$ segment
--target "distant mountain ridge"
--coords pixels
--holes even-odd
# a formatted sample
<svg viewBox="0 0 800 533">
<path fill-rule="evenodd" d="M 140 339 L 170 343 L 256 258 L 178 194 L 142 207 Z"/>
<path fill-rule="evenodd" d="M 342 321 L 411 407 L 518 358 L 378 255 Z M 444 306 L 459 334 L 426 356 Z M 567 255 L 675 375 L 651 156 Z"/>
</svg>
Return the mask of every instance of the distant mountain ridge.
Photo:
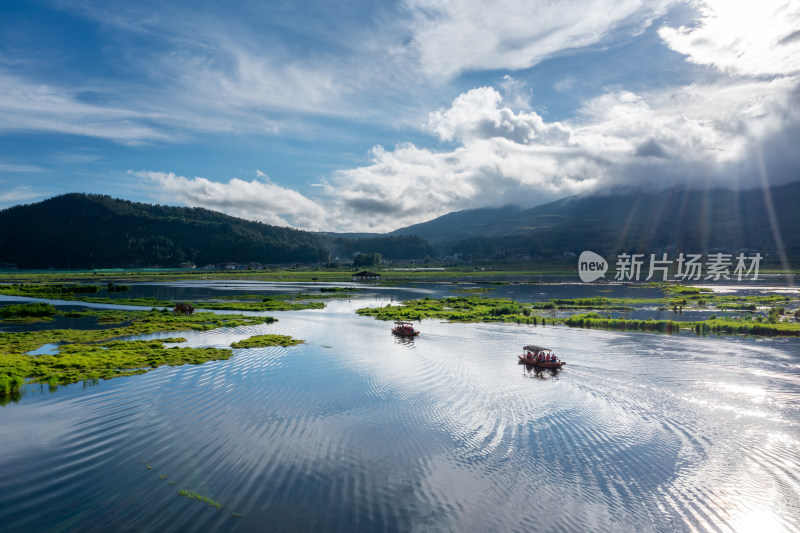
<svg viewBox="0 0 800 533">
<path fill-rule="evenodd" d="M 21 268 L 76 268 L 174 266 L 187 261 L 201 265 L 227 262 L 255 262 L 270 263 L 327 261 L 328 253 L 324 240 L 313 233 L 248 221 L 205 209 L 154 205 L 116 199 L 102 195 L 72 193 L 51 198 L 35 204 L 16 206 L 0 211 L 0 261 L 17 264 Z"/>
<path fill-rule="evenodd" d="M 521 207 L 513 205 L 507 205 L 499 208 L 484 208 L 458 211 L 449 213 L 427 222 L 421 223 L 398 229 L 389 233 L 389 235 L 414 235 L 422 237 L 432 243 L 436 243 L 476 235 L 484 229 L 498 223 L 502 224 L 511 217 L 523 211 Z"/>
<path fill-rule="evenodd" d="M 511 206 L 460 211 L 385 234 L 356 234 L 314 233 L 252 222 L 205 209 L 154 205 L 89 194 L 66 194 L 33 204 L 16 206 L 0 211 L 0 263 L 14 263 L 21 268 L 81 268 L 169 266 L 190 262 L 198 265 L 257 262 L 267 264 L 349 262 L 356 253 L 379 253 L 386 259 L 401 260 L 456 256 L 466 259 L 565 258 L 589 249 L 606 257 L 624 251 L 653 253 L 663 251 L 694 253 L 752 251 L 776 259 L 781 249 L 795 262 L 800 260 L 800 182 L 777 187 L 747 191 L 671 189 L 660 192 L 618 192 L 610 195 L 574 196 L 528 209 Z"/>
<path fill-rule="evenodd" d="M 415 235 L 429 240 L 448 253 L 470 254 L 477 257 L 499 257 L 510 254 L 522 254 L 537 257 L 549 257 L 589 250 L 610 253 L 626 250 L 653 251 L 669 249 L 689 253 L 705 253 L 709 251 L 749 249 L 774 254 L 782 247 L 789 257 L 800 258 L 800 182 L 771 188 L 736 191 L 724 189 L 705 190 L 673 189 L 657 192 L 621 192 L 611 195 L 573 196 L 528 209 L 513 206 L 462 211 L 394 231 L 398 235 Z"/>
</svg>

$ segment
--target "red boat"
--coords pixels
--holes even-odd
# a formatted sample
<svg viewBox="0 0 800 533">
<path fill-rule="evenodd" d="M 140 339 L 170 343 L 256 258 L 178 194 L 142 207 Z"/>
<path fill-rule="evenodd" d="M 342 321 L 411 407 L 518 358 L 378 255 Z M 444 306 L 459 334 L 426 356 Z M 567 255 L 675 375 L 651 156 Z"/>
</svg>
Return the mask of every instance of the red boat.
<svg viewBox="0 0 800 533">
<path fill-rule="evenodd" d="M 523 347 L 524 354 L 518 356 L 519 361 L 533 366 L 545 368 L 559 369 L 567 363 L 559 360 L 549 349 L 533 345 Z"/>
<path fill-rule="evenodd" d="M 416 336 L 420 334 L 420 332 L 415 330 L 413 326 L 410 322 L 400 321 L 396 321 L 395 326 L 392 330 L 392 334 L 403 336 Z"/>
</svg>

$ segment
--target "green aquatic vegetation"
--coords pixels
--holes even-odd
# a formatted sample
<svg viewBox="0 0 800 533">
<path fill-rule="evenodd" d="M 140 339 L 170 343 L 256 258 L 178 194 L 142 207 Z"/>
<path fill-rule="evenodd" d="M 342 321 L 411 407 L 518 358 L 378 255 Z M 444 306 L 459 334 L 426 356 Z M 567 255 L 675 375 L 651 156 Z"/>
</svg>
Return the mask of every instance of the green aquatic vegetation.
<svg viewBox="0 0 800 533">
<path fill-rule="evenodd" d="M 756 304 L 743 304 L 725 303 L 721 303 L 714 306 L 720 310 L 736 310 L 754 312 L 758 310 Z"/>
<path fill-rule="evenodd" d="M 213 310 L 234 310 L 255 312 L 272 311 L 288 311 L 310 309 L 322 309 L 325 307 L 324 303 L 318 302 L 307 302 L 303 303 L 289 302 L 282 299 L 267 298 L 260 302 L 231 302 L 217 303 L 211 302 L 197 304 L 204 309 Z"/>
<path fill-rule="evenodd" d="M 349 293 L 362 292 L 363 289 L 351 287 L 324 287 L 320 288 L 320 293 Z"/>
<path fill-rule="evenodd" d="M 8 375 L 0 374 L 0 396 L 13 394 L 21 392 L 22 387 L 24 384 L 24 379 L 18 375 Z"/>
<path fill-rule="evenodd" d="M 77 294 L 97 293 L 100 289 L 100 285 L 90 284 L 71 284 L 49 283 L 18 283 L 20 284 L 0 285 L 0 294 L 14 296 L 22 296 L 38 298 L 61 299 L 72 299 Z"/>
<path fill-rule="evenodd" d="M 231 350 L 211 348 L 165 348 L 160 340 L 138 341 L 111 341 L 88 344 L 79 343 L 62 345 L 57 354 L 34 357 L 25 355 L 9 356 L 5 354 L 0 355 L 0 374 L 13 371 L 14 375 L 21 376 L 33 383 L 44 383 L 54 387 L 86 380 L 107 379 L 144 373 L 162 365 L 177 366 L 188 364 L 200 364 L 211 360 L 228 359 L 232 354 Z"/>
<path fill-rule="evenodd" d="M 800 323 L 779 322 L 767 324 L 748 320 L 725 317 L 711 317 L 707 320 L 699 321 L 638 320 L 615 319 L 595 313 L 574 315 L 562 321 L 566 326 L 596 329 L 655 331 L 669 333 L 677 333 L 681 331 L 692 331 L 698 334 L 712 333 L 719 334 L 743 334 L 767 336 L 800 336 Z"/>
<path fill-rule="evenodd" d="M 256 294 L 240 294 L 235 295 L 222 295 L 214 296 L 212 299 L 208 300 L 210 302 L 219 300 L 224 301 L 231 300 L 235 301 L 258 300 L 263 300 L 265 296 Z"/>
<path fill-rule="evenodd" d="M 427 318 L 436 318 L 454 322 L 502 322 L 537 323 L 544 320 L 540 317 L 530 316 L 530 308 L 506 298 L 472 297 L 452 297 L 441 299 L 424 298 L 426 299 L 404 301 L 401 305 L 389 305 L 382 307 L 357 309 L 358 314 L 364 316 L 372 316 L 381 320 L 417 320 Z"/>
<path fill-rule="evenodd" d="M 91 303 L 125 305 L 145 307 L 173 307 L 175 303 L 150 297 L 136 298 L 119 298 L 97 297 L 77 297 L 69 299 L 72 300 L 89 303 Z"/>
<path fill-rule="evenodd" d="M 284 335 L 269 334 L 254 336 L 231 344 L 231 348 L 253 348 L 275 346 L 281 346 L 285 347 L 292 346 L 304 343 L 305 341 L 301 339 L 295 339 L 290 336 Z"/>
<path fill-rule="evenodd" d="M 707 295 L 713 292 L 712 289 L 704 287 L 697 287 L 671 283 L 658 282 L 658 283 L 647 284 L 650 286 L 656 286 L 661 287 L 661 289 L 664 294 L 681 295 Z"/>
<path fill-rule="evenodd" d="M 178 337 L 146 341 L 127 341 L 113 340 L 120 337 L 169 331 L 201 330 L 276 322 L 273 317 L 250 317 L 239 315 L 220 316 L 213 313 L 199 313 L 183 316 L 155 311 L 87 311 L 80 311 L 80 316 L 95 316 L 99 320 L 118 320 L 125 323 L 119 327 L 86 330 L 58 329 L 0 334 L 0 396 L 15 394 L 25 382 L 46 384 L 53 390 L 64 384 L 140 374 L 162 365 L 200 364 L 207 361 L 228 358 L 233 354 L 229 349 L 165 347 L 164 343 L 186 342 L 184 338 Z M 57 354 L 34 356 L 26 354 L 49 343 L 61 345 Z"/>
<path fill-rule="evenodd" d="M 215 501 L 212 499 L 195 492 L 184 489 L 178 491 L 179 496 L 189 499 L 193 499 L 201 502 L 214 508 L 218 510 L 222 510 L 224 506 L 220 503 Z"/>
<path fill-rule="evenodd" d="M 116 292 L 126 292 L 131 290 L 131 285 L 119 285 L 111 281 L 107 282 L 107 290 L 109 293 Z"/>
<path fill-rule="evenodd" d="M 491 287 L 477 287 L 475 288 L 454 289 L 449 292 L 460 294 L 482 294 L 490 292 L 496 290 L 495 288 Z"/>
<path fill-rule="evenodd" d="M 164 474 L 160 474 L 162 475 L 159 475 L 159 479 L 162 480 L 166 480 L 168 476 Z"/>
<path fill-rule="evenodd" d="M 57 314 L 57 310 L 55 306 L 45 303 L 28 303 L 30 304 L 8 305 L 0 308 L 0 318 L 5 319 L 32 317 L 40 318 L 45 317 L 51 317 Z"/>
<path fill-rule="evenodd" d="M 643 299 L 596 297 L 590 298 L 553 299 L 543 303 L 535 303 L 531 306 L 536 309 L 543 309 L 547 310 L 554 309 L 600 309 L 622 311 L 628 311 L 634 309 L 624 304 L 639 303 L 660 303 L 662 299 Z"/>
<path fill-rule="evenodd" d="M 157 306 L 161 307 L 172 306 L 171 302 L 159 300 L 152 298 L 137 298 L 133 299 L 83 296 L 78 295 L 98 293 L 102 288 L 98 285 L 86 285 L 48 284 L 22 284 L 0 285 L 0 294 L 14 296 L 22 296 L 36 298 L 76 301 L 90 303 L 113 304 L 137 306 Z M 108 283 L 108 293 L 130 291 L 130 286 Z"/>
<path fill-rule="evenodd" d="M 569 317 L 562 322 L 568 326 L 592 329 L 607 329 L 626 330 L 655 331 L 667 333 L 677 333 L 681 328 L 681 324 L 687 324 L 676 321 L 662 320 L 636 320 L 614 319 L 607 315 L 605 316 L 595 313 L 585 313 Z"/>
<path fill-rule="evenodd" d="M 531 314 L 530 308 L 507 299 L 496 299 L 472 297 L 468 298 L 455 298 L 410 300 L 398 305 L 388 305 L 384 307 L 358 309 L 357 314 L 364 316 L 372 316 L 381 320 L 416 320 L 426 318 L 436 318 L 454 322 L 491 322 L 498 321 L 537 325 L 562 324 L 572 327 L 648 331 L 675 333 L 686 330 L 701 334 L 707 333 L 767 335 L 800 335 L 800 323 L 791 323 L 787 321 L 778 321 L 780 313 L 776 310 L 770 319 L 772 323 L 764 323 L 761 316 L 757 321 L 739 320 L 728 318 L 718 318 L 701 321 L 640 320 L 614 319 L 609 315 L 594 313 L 577 314 L 567 318 L 548 318 Z"/>
<path fill-rule="evenodd" d="M 242 518 L 243 516 L 242 514 L 235 512 L 233 512 L 232 515 L 232 517 L 237 518 Z"/>
</svg>

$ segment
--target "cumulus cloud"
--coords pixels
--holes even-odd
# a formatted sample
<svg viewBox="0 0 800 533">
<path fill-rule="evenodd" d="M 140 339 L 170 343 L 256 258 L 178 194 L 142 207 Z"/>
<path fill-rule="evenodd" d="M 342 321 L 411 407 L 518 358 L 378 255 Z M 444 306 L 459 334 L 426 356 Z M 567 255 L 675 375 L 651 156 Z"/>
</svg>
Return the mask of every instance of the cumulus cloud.
<svg viewBox="0 0 800 533">
<path fill-rule="evenodd" d="M 503 96 L 494 88 L 484 87 L 458 95 L 448 110 L 440 110 L 429 114 L 428 129 L 442 140 L 451 141 L 468 142 L 475 139 L 502 138 L 521 144 L 566 144 L 569 140 L 569 131 L 558 123 L 545 124 L 544 120 L 537 114 L 533 112 L 515 114 L 509 107 L 501 107 Z"/>
<path fill-rule="evenodd" d="M 513 105 L 494 87 L 475 88 L 456 97 L 450 106 L 430 113 L 423 129 L 444 142 L 457 144 L 454 149 L 438 151 L 403 142 L 391 151 L 379 146 L 372 150 L 370 165 L 336 172 L 327 191 L 341 209 L 364 215 L 353 218 L 366 220 L 361 229 L 384 230 L 417 222 L 455 210 L 511 202 L 528 206 L 576 193 L 608 190 L 616 186 L 667 187 L 675 185 L 744 187 L 760 185 L 766 179 L 775 184 L 795 179 L 800 159 L 793 147 L 800 141 L 800 5 L 779 0 L 756 5 L 719 0 L 692 3 L 700 15 L 694 25 L 679 28 L 661 27 L 658 33 L 667 45 L 694 63 L 706 65 L 728 74 L 710 81 L 637 93 L 623 89 L 608 91 L 584 103 L 574 119 L 549 123 L 527 106 Z M 522 67 L 549 53 L 543 42 L 530 34 L 523 21 L 531 19 L 523 4 L 484 14 L 476 4 L 459 10 L 434 1 L 425 3 L 432 14 L 418 35 L 421 58 L 433 69 L 451 72 L 466 68 Z M 641 7 L 621 2 L 617 8 L 609 6 L 608 18 L 587 17 L 595 23 L 595 34 L 576 28 L 564 30 L 549 18 L 547 7 L 533 6 L 542 13 L 542 26 L 554 32 L 554 50 L 600 39 L 603 32 L 626 18 L 625 13 L 640 13 L 636 20 L 642 21 Z M 766 175 L 755 163 L 764 153 Z M 645 9 L 655 14 L 665 5 L 651 5 Z M 515 38 L 527 45 L 514 48 L 511 44 Z"/>
<path fill-rule="evenodd" d="M 250 181 L 233 178 L 226 183 L 216 182 L 200 177 L 188 178 L 171 173 L 148 171 L 128 172 L 144 181 L 145 185 L 161 201 L 172 204 L 176 203 L 192 207 L 202 207 L 218 211 L 249 220 L 255 220 L 274 225 L 313 230 L 327 229 L 324 210 L 312 200 L 293 190 L 282 187 L 271 182 L 265 174 L 259 173 L 258 179 Z"/>
<path fill-rule="evenodd" d="M 751 163 L 757 151 L 765 154 L 773 183 L 797 178 L 789 171 L 780 176 L 780 169 L 796 169 L 799 162 L 792 147 L 800 135 L 800 93 L 793 78 L 731 80 L 707 85 L 693 85 L 640 94 L 627 91 L 608 92 L 587 102 L 575 120 L 549 123 L 534 111 L 510 109 L 499 91 L 492 87 L 475 88 L 456 97 L 450 106 L 431 112 L 423 129 L 444 142 L 455 144 L 454 148 L 438 150 L 403 142 L 392 149 L 373 147 L 368 165 L 337 171 L 321 184 L 320 197 L 310 198 L 272 183 L 264 173 L 251 182 L 235 179 L 222 183 L 158 172 L 134 173 L 155 183 L 167 201 L 220 210 L 233 215 L 305 229 L 348 231 L 387 231 L 433 218 L 457 210 L 514 203 L 528 207 L 574 194 L 600 192 L 619 186 L 664 188 L 675 185 L 748 187 L 760 184 L 762 177 Z"/>
<path fill-rule="evenodd" d="M 441 143 L 437 148 L 402 142 L 393 147 L 375 146 L 366 165 L 337 171 L 315 186 L 320 196 L 311 198 L 261 177 L 252 181 L 233 179 L 224 184 L 160 172 L 134 173 L 156 185 L 166 201 L 206 207 L 265 222 L 302 228 L 356 231 L 385 231 L 427 220 L 455 210 L 511 203 L 530 206 L 578 193 L 601 191 L 617 186 L 666 187 L 676 185 L 742 187 L 759 183 L 763 176 L 752 162 L 762 153 L 772 183 L 797 178 L 797 144 L 800 139 L 800 8 L 795 1 L 771 0 L 757 4 L 710 0 L 690 2 L 697 14 L 694 23 L 679 27 L 662 26 L 657 33 L 668 47 L 715 74 L 702 82 L 639 92 L 621 87 L 602 90 L 583 104 L 574 117 L 554 123 L 532 110 L 520 83 L 507 75 L 497 87 L 477 87 L 456 96 L 449 105 L 429 113 L 419 128 Z M 219 128 L 231 117 L 236 128 L 271 127 L 262 112 L 283 111 L 364 117 L 390 99 L 418 100 L 408 90 L 431 81 L 436 87 L 468 70 L 523 69 L 570 49 L 603 42 L 618 33 L 636 34 L 676 3 L 670 0 L 586 0 L 582 2 L 453 2 L 441 0 L 406 0 L 407 16 L 389 30 L 390 39 L 352 39 L 359 47 L 336 42 L 342 54 L 336 58 L 318 53 L 285 57 L 287 43 L 277 43 L 276 52 L 254 38 L 246 24 L 234 25 L 244 36 L 217 31 L 206 16 L 169 17 L 140 31 L 154 33 L 177 21 L 172 39 L 201 34 L 207 38 L 167 57 L 159 55 L 155 64 L 177 75 L 172 87 L 198 114 L 186 113 L 185 123 L 201 129 L 208 117 L 218 117 Z M 47 92 L 36 98 L 63 98 L 77 112 L 92 116 L 70 97 Z M 127 115 L 131 138 L 147 123 Z M 569 76 L 553 83 L 561 91 L 576 81 Z M 408 41 L 391 41 L 406 30 Z"/>
<path fill-rule="evenodd" d="M 476 88 L 458 96 L 449 107 L 431 113 L 425 128 L 442 140 L 459 144 L 450 151 L 437 151 L 405 143 L 390 151 L 378 146 L 371 151 L 371 165 L 336 172 L 326 191 L 341 211 L 355 213 L 354 219 L 365 221 L 359 229 L 388 230 L 461 209 L 510 203 L 532 206 L 572 194 L 607 190 L 616 186 L 665 187 L 676 185 L 745 187 L 760 184 L 761 176 L 749 164 L 757 150 L 800 125 L 797 84 L 791 77 L 768 80 L 741 80 L 689 86 L 641 94 L 625 91 L 610 92 L 588 101 L 576 121 L 548 122 L 533 111 L 514 111 L 506 106 L 499 91 L 491 87 Z M 773 150 L 773 168 L 797 168 L 790 142 L 784 142 L 784 149 Z M 773 182 L 788 179 L 774 174 Z"/>
</svg>

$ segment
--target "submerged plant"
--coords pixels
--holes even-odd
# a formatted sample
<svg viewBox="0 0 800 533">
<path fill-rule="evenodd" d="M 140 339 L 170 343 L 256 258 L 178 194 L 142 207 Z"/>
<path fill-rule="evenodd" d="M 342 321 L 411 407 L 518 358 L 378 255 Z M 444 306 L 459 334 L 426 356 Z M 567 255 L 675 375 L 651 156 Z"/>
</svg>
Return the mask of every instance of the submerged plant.
<svg viewBox="0 0 800 533">
<path fill-rule="evenodd" d="M 224 506 L 220 503 L 215 501 L 212 499 L 195 492 L 184 489 L 178 491 L 179 496 L 189 499 L 193 499 L 199 501 L 217 509 L 218 510 L 222 510 Z"/>
</svg>

